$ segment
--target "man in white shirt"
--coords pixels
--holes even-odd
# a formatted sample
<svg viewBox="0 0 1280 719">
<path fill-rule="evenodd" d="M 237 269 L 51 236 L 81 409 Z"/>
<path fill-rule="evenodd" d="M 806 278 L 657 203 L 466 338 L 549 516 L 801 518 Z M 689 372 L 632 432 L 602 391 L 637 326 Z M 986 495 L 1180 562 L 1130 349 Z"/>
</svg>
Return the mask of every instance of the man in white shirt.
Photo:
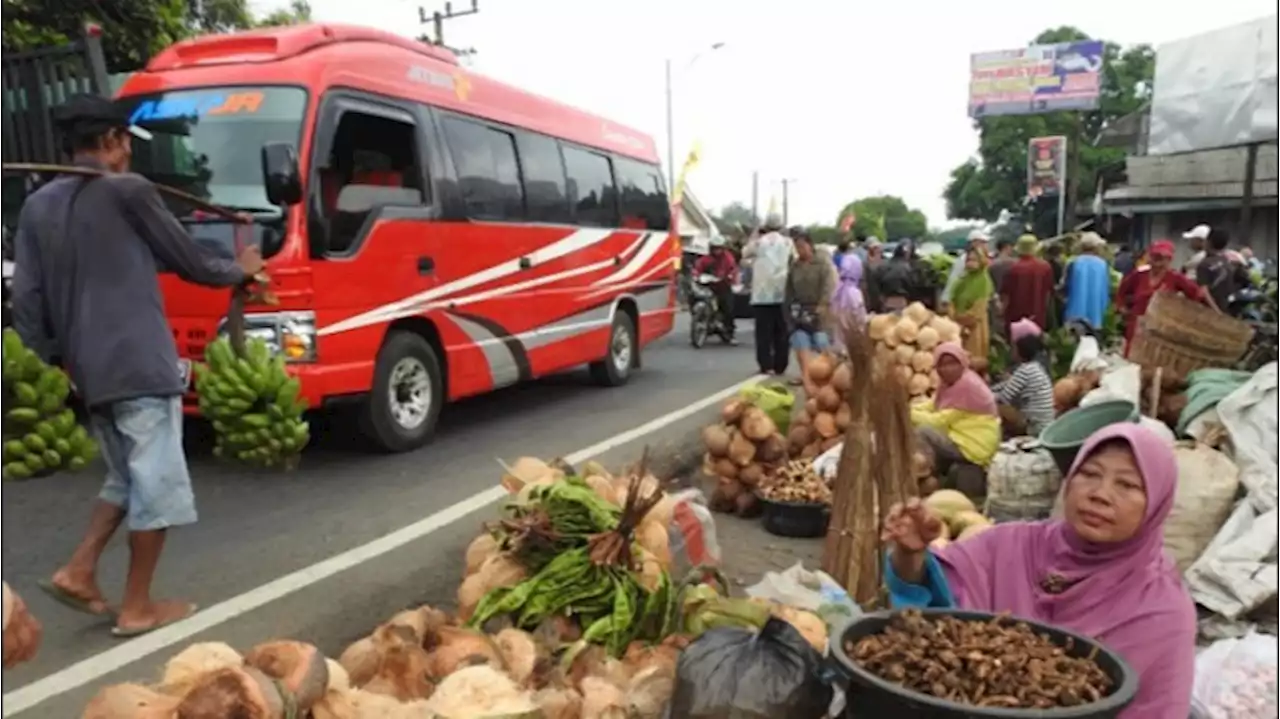
<svg viewBox="0 0 1280 719">
<path fill-rule="evenodd" d="M 1198 265 L 1206 258 L 1206 243 L 1213 229 L 1208 224 L 1199 224 L 1183 234 L 1183 238 L 1188 241 L 1189 246 L 1193 254 L 1189 261 L 1183 266 L 1183 273 L 1194 279 Z"/>
<path fill-rule="evenodd" d="M 789 344 L 788 322 L 784 306 L 786 282 L 791 263 L 796 256 L 793 241 L 782 233 L 783 221 L 780 215 L 770 214 L 764 223 L 762 236 L 748 243 L 743 252 L 744 260 L 750 260 L 752 269 L 751 300 L 755 317 L 755 339 L 758 365 L 761 373 L 773 376 L 784 374 L 788 366 Z"/>
</svg>

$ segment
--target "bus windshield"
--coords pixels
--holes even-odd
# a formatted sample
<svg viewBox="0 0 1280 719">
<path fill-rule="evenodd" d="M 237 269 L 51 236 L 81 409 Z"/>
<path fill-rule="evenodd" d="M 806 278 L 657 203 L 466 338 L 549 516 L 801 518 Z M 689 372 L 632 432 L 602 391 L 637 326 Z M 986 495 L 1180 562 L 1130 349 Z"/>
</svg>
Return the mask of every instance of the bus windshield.
<svg viewBox="0 0 1280 719">
<path fill-rule="evenodd" d="M 269 215 L 281 213 L 267 199 L 261 170 L 260 151 L 265 142 L 299 143 L 307 98 L 306 90 L 294 87 L 221 87 L 174 91 L 121 98 L 134 124 L 152 133 L 152 140 L 133 140 L 132 170 L 156 182 L 179 189 L 223 207 Z M 190 214 L 193 208 L 172 207 L 181 218 Z"/>
</svg>

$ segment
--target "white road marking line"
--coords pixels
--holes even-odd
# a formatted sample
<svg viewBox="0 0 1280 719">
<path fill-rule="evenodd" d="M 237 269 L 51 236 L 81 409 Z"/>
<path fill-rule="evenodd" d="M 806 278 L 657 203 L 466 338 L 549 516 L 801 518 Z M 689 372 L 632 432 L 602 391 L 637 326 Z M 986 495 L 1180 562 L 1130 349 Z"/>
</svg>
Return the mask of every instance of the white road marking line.
<svg viewBox="0 0 1280 719">
<path fill-rule="evenodd" d="M 51 698 L 86 685 L 108 674 L 219 625 L 234 619 L 428 535 L 507 496 L 503 487 L 496 486 L 461 501 L 421 520 L 372 541 L 271 581 L 247 592 L 218 603 L 186 619 L 87 658 L 3 695 L 3 717 L 14 716 Z M 732 396 L 745 386 L 763 379 L 757 375 L 629 430 L 565 456 L 567 462 L 575 464 L 600 455 L 688 417 Z"/>
</svg>

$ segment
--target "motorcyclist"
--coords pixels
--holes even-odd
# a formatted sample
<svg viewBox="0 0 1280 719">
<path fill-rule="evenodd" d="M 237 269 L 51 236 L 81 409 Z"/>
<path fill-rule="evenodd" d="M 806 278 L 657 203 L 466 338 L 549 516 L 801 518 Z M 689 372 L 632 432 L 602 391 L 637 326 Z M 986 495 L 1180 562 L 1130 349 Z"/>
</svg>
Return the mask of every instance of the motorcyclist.
<svg viewBox="0 0 1280 719">
<path fill-rule="evenodd" d="M 731 344 L 736 344 L 733 287 L 738 277 L 738 267 L 733 255 L 726 245 L 725 237 L 716 234 L 710 240 L 710 250 L 708 254 L 698 259 L 694 267 L 694 276 L 713 275 L 717 281 L 709 287 L 715 296 L 727 340 Z"/>
</svg>

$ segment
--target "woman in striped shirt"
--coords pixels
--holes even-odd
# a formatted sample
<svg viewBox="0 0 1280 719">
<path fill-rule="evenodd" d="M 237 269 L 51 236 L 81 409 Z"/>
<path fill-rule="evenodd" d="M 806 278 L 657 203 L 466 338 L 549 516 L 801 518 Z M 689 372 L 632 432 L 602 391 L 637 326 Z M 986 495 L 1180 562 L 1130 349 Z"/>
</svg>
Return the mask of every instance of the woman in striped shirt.
<svg viewBox="0 0 1280 719">
<path fill-rule="evenodd" d="M 1036 323 L 1027 318 L 1012 324 L 1010 331 L 1014 359 L 1017 364 L 1009 377 L 993 386 L 992 390 L 996 397 L 1006 437 L 1037 436 L 1055 417 L 1052 380 L 1048 371 L 1042 332 Z"/>
</svg>

